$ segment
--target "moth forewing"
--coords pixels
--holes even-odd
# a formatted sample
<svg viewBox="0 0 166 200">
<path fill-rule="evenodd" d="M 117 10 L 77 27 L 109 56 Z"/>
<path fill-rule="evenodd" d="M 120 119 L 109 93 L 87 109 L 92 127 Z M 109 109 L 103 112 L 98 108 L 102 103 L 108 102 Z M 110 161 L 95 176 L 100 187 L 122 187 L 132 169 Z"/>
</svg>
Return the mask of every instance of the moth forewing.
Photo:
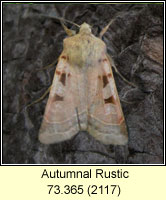
<svg viewBox="0 0 166 200">
<path fill-rule="evenodd" d="M 117 144 L 121 145 L 126 144 L 128 140 L 128 136 L 125 124 L 125 122 L 118 95 L 111 68 L 111 64 L 106 55 L 106 45 L 102 40 L 94 36 L 91 32 L 90 26 L 85 23 L 81 25 L 79 33 L 71 37 L 66 38 L 64 41 L 64 48 L 57 65 L 53 82 L 39 134 L 39 139 L 42 143 L 47 144 L 56 143 L 70 139 L 81 130 L 86 130 L 98 140 L 105 144 Z"/>
<path fill-rule="evenodd" d="M 40 130 L 39 135 L 39 139 L 42 143 L 47 144 L 56 143 L 64 141 L 69 139 L 76 134 L 77 134 L 80 129 L 78 123 L 76 109 L 78 106 L 81 113 L 78 114 L 81 121 L 82 128 L 87 120 L 86 119 L 87 114 L 84 112 L 86 111 L 82 105 L 79 106 L 79 98 L 78 93 L 79 95 L 78 80 L 77 76 L 78 76 L 77 72 L 70 67 L 67 60 L 66 52 L 64 50 L 60 57 L 55 73 L 54 78 L 51 89 L 44 116 L 42 124 Z"/>
<path fill-rule="evenodd" d="M 96 67 L 96 71 L 97 69 L 98 73 L 94 79 L 98 82 L 98 92 L 89 113 L 89 124 L 88 129 L 89 133 L 95 137 L 98 140 L 105 144 L 109 144 L 122 145 L 126 144 L 128 140 L 128 136 L 127 132 L 123 113 L 121 107 L 116 87 L 111 67 L 111 64 L 106 55 L 105 54 L 102 60 L 100 60 L 100 64 Z"/>
</svg>

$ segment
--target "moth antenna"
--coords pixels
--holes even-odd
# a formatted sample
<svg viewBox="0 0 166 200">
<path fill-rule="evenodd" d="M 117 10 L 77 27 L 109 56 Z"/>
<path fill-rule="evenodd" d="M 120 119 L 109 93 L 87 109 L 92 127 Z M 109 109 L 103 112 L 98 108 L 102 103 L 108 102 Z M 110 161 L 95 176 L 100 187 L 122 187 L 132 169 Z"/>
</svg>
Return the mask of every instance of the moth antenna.
<svg viewBox="0 0 166 200">
<path fill-rule="evenodd" d="M 72 36 L 76 34 L 76 31 L 69 29 L 65 26 L 62 20 L 60 20 L 61 24 L 63 27 L 68 36 Z"/>
<path fill-rule="evenodd" d="M 60 21 L 64 21 L 73 25 L 77 26 L 79 29 L 80 27 L 81 26 L 71 21 L 61 17 L 52 16 L 48 15 L 41 15 L 47 17 L 48 17 L 59 20 Z"/>
<path fill-rule="evenodd" d="M 115 20 L 116 19 L 112 19 L 108 24 L 108 25 L 103 28 L 99 35 L 99 38 L 103 38 L 102 37 L 107 31 L 109 27 Z"/>
<path fill-rule="evenodd" d="M 110 21 L 102 30 L 99 35 L 99 38 L 103 38 L 102 37 L 107 31 L 110 26 L 115 20 L 116 19 L 118 19 L 116 18 L 123 14 L 126 12 L 118 12 L 114 17 L 114 18 L 110 20 Z"/>
<path fill-rule="evenodd" d="M 79 117 L 78 112 L 78 108 L 76 106 L 75 110 L 76 109 L 77 118 L 80 131 L 81 131 L 81 126 Z"/>
<path fill-rule="evenodd" d="M 79 28 L 80 28 L 80 25 L 77 24 L 69 20 L 63 18 L 59 18 L 59 20 L 63 21 L 67 21 L 66 22 L 76 26 Z"/>
</svg>

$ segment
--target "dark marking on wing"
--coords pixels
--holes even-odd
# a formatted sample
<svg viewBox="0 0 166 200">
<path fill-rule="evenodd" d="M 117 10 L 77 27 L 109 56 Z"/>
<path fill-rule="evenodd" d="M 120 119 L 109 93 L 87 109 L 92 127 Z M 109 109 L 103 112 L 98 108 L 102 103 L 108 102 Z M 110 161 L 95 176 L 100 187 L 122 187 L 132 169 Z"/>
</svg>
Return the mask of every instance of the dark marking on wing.
<svg viewBox="0 0 166 200">
<path fill-rule="evenodd" d="M 107 60 L 107 58 L 103 59 L 103 62 L 106 62 Z"/>
<path fill-rule="evenodd" d="M 63 97 L 60 96 L 56 94 L 55 95 L 54 101 L 63 101 Z"/>
<path fill-rule="evenodd" d="M 110 98 L 104 99 L 105 104 L 110 103 L 115 104 L 115 100 L 113 96 L 108 97 Z"/>
<path fill-rule="evenodd" d="M 107 58 L 103 59 L 99 59 L 98 61 L 99 63 L 104 62 L 108 61 L 107 60 Z"/>
<path fill-rule="evenodd" d="M 122 116 L 121 116 L 118 121 L 119 121 L 119 125 L 120 124 L 124 121 L 124 117 Z"/>
<path fill-rule="evenodd" d="M 61 57 L 61 58 L 68 61 L 69 59 L 69 57 L 64 55 L 62 56 Z"/>
<path fill-rule="evenodd" d="M 106 75 L 103 75 L 103 88 L 109 83 L 108 79 Z"/>
<path fill-rule="evenodd" d="M 112 74 L 110 73 L 107 75 L 110 79 L 112 76 Z"/>
<path fill-rule="evenodd" d="M 59 71 L 57 69 L 55 73 L 58 75 L 60 75 L 62 73 Z"/>
<path fill-rule="evenodd" d="M 64 73 L 61 74 L 60 81 L 65 87 L 66 77 L 66 73 L 62 72 Z"/>
<path fill-rule="evenodd" d="M 61 58 L 66 60 L 68 58 L 66 56 L 62 56 Z"/>
</svg>

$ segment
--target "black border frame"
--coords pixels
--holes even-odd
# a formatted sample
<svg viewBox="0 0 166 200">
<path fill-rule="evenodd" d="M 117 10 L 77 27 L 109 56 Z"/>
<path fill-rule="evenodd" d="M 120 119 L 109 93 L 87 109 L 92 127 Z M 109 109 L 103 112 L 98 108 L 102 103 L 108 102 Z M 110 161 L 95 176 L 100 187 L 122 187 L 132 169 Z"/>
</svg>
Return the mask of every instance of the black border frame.
<svg viewBox="0 0 166 200">
<path fill-rule="evenodd" d="M 163 78 L 164 88 L 163 93 L 164 97 L 163 101 L 164 105 L 163 119 L 164 119 L 163 127 L 164 133 L 163 142 L 163 164 L 116 164 L 3 164 L 2 159 L 3 161 L 3 115 L 2 111 L 3 99 L 2 101 L 3 91 L 2 87 L 3 85 L 3 56 L 2 46 L 3 44 L 1 43 L 1 120 L 1 161 L 0 166 L 47 166 L 57 166 L 55 167 L 64 166 L 100 166 L 104 167 L 113 166 L 158 166 L 164 166 L 166 165 L 165 162 L 165 1 L 127 1 L 103 1 L 77 1 L 51 1 L 46 2 L 40 1 L 20 1 L 22 2 L 16 1 L 2 1 L 1 4 L 1 41 L 2 43 L 2 37 L 3 31 L 2 27 L 3 17 L 3 4 L 17 4 L 15 3 L 22 4 L 24 3 L 29 4 L 46 4 L 55 3 L 60 4 L 64 3 L 71 4 L 79 4 L 86 3 L 97 4 L 95 3 L 104 4 L 115 4 L 115 3 L 119 4 L 123 3 L 130 4 L 136 3 L 141 4 L 149 4 L 154 3 L 159 4 L 163 4 L 163 14 L 164 12 L 163 18 L 164 24 L 163 31 L 164 35 L 163 40 L 163 49 L 164 61 L 163 65 L 164 71 L 164 80 Z"/>
</svg>

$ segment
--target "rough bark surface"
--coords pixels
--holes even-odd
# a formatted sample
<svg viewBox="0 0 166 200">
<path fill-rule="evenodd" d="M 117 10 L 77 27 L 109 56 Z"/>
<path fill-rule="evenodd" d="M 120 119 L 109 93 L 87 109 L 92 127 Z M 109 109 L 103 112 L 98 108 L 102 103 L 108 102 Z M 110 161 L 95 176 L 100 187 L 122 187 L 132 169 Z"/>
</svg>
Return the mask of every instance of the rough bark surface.
<svg viewBox="0 0 166 200">
<path fill-rule="evenodd" d="M 38 163 L 59 164 L 152 164 L 163 163 L 163 6 L 160 4 L 104 4 L 73 4 L 5 4 L 3 6 L 3 163 L 37 164 Z M 43 145 L 38 140 L 38 133 L 41 123 L 47 98 L 44 100 L 24 110 L 24 106 L 39 98 L 47 89 L 51 84 L 53 78 L 55 67 L 44 70 L 38 70 L 57 59 L 63 48 L 63 40 L 66 35 L 59 21 L 48 16 L 54 16 L 63 17 L 78 24 L 85 22 L 93 26 L 93 33 L 97 36 L 104 26 L 108 24 L 111 19 L 116 18 L 103 38 L 107 46 L 108 53 L 112 56 L 118 69 L 124 77 L 139 87 L 135 88 L 128 85 L 115 73 L 115 78 L 128 129 L 129 137 L 129 143 L 125 146 L 120 146 L 104 145 L 96 141 L 87 132 L 81 132 L 75 137 L 69 141 L 57 144 L 49 145 Z M 69 28 L 77 29 L 69 24 Z"/>
</svg>

